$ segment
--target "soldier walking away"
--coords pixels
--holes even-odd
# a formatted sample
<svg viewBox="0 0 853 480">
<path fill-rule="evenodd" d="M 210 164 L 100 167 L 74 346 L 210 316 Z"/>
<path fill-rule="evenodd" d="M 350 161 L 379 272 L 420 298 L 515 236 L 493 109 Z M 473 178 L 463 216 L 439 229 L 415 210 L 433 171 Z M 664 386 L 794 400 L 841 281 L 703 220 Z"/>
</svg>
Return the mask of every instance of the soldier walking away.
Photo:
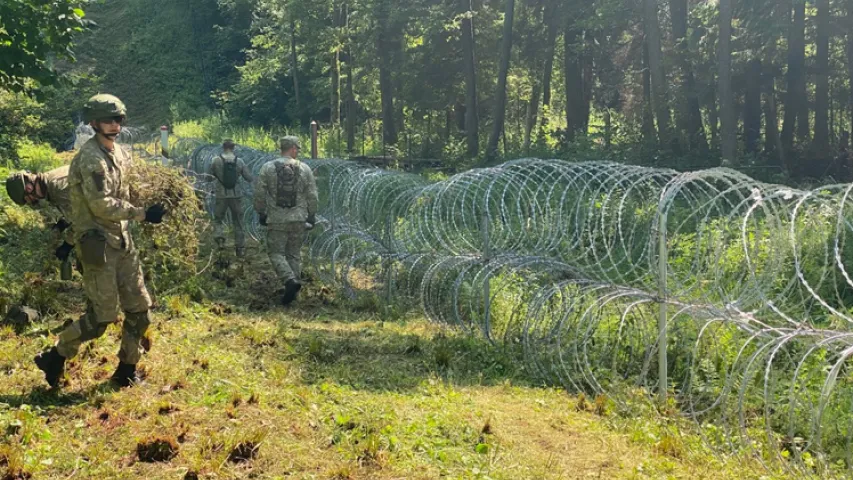
<svg viewBox="0 0 853 480">
<path fill-rule="evenodd" d="M 62 280 L 71 280 L 71 262 L 70 255 L 74 248 L 74 234 L 68 219 L 71 219 L 71 207 L 70 192 L 67 179 L 69 170 L 69 166 L 63 166 L 41 174 L 21 172 L 10 175 L 6 180 L 6 191 L 13 202 L 21 206 L 27 205 L 36 208 L 41 200 L 58 210 L 59 214 L 52 228 L 58 231 L 63 239 L 62 245 L 55 249 L 54 254 L 62 263 Z"/>
<path fill-rule="evenodd" d="M 242 160 L 234 154 L 235 144 L 230 138 L 223 141 L 223 153 L 214 159 L 207 172 L 211 177 L 211 181 L 215 181 L 214 238 L 220 250 L 224 249 L 225 241 L 224 227 L 227 212 L 230 212 L 235 239 L 236 256 L 241 259 L 245 254 L 245 237 L 243 223 L 243 212 L 242 205 L 243 189 L 240 181 L 240 177 L 247 182 L 251 183 L 255 180 Z"/>
<path fill-rule="evenodd" d="M 259 173 L 254 195 L 254 207 L 259 216 L 260 224 L 267 227 L 267 247 L 269 256 L 278 278 L 283 284 L 284 290 L 281 303 L 287 305 L 293 302 L 302 286 L 300 280 L 300 254 L 306 229 L 313 228 L 318 204 L 317 188 L 313 173 L 310 167 L 296 159 L 300 148 L 299 140 L 291 135 L 280 139 L 281 157 L 264 165 Z"/>
<path fill-rule="evenodd" d="M 163 205 L 155 204 L 147 209 L 130 204 L 129 171 L 133 168 L 130 150 L 114 142 L 126 117 L 126 106 L 113 95 L 99 94 L 89 99 L 83 107 L 84 120 L 96 130 L 96 135 L 86 142 L 71 162 L 68 177 L 77 254 L 83 264 L 83 283 L 88 302 L 87 312 L 62 331 L 55 346 L 35 357 L 36 364 L 52 387 L 57 387 L 64 373 L 65 361 L 77 354 L 82 343 L 101 337 L 109 324 L 117 320 L 117 309 L 120 304 L 124 312 L 118 367 L 111 379 L 122 388 L 138 381 L 136 366 L 142 354 L 141 342 L 150 323 L 151 300 L 144 283 L 142 269 L 129 227 L 130 221 L 161 222 L 166 211 Z"/>
</svg>

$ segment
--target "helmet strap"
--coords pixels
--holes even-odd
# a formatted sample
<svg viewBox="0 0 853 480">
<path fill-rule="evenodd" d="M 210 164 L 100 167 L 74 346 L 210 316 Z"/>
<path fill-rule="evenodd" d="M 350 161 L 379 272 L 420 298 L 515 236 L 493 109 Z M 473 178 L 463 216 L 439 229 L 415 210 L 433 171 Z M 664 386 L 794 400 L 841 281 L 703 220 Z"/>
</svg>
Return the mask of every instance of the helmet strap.
<svg viewBox="0 0 853 480">
<path fill-rule="evenodd" d="M 96 133 L 97 134 L 101 134 L 101 135 L 109 140 L 114 142 L 116 138 L 118 135 L 118 133 L 111 133 L 109 134 L 103 133 L 103 131 L 99 128 L 97 126 L 98 121 L 93 121 L 91 125 L 91 126 Z"/>
</svg>

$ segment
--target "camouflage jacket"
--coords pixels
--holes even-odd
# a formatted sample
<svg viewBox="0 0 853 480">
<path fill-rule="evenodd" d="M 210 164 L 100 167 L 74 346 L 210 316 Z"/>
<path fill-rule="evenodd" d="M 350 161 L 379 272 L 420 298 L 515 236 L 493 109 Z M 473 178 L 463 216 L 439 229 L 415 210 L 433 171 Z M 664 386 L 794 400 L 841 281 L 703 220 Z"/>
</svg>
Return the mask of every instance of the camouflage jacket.
<svg viewBox="0 0 853 480">
<path fill-rule="evenodd" d="M 296 159 L 284 158 L 279 158 L 265 164 L 261 169 L 255 186 L 254 197 L 254 208 L 258 214 L 267 216 L 268 229 L 281 229 L 284 225 L 295 222 L 303 222 L 311 215 L 316 213 L 318 205 L 318 197 L 317 188 L 313 173 L 310 167 Z M 291 208 L 285 208 L 277 206 L 277 181 L 276 164 L 290 163 L 298 165 L 300 170 L 297 187 L 296 206 Z"/>
<path fill-rule="evenodd" d="M 207 173 L 211 176 L 210 181 L 215 183 L 215 199 L 235 198 L 239 198 L 243 196 L 243 188 L 239 178 L 241 176 L 247 182 L 252 183 L 254 179 L 242 160 L 234 156 L 234 154 L 223 154 L 215 157 L 210 165 Z M 223 173 L 223 165 L 226 160 L 231 161 L 236 158 L 237 164 L 238 181 L 234 189 L 226 189 L 222 183 Z"/>
<path fill-rule="evenodd" d="M 77 240 L 90 230 L 98 230 L 104 234 L 110 247 L 122 249 L 131 244 L 129 225 L 130 220 L 142 221 L 145 217 L 145 208 L 133 206 L 129 201 L 130 193 L 128 182 L 129 171 L 132 167 L 132 159 L 130 149 L 123 145 L 115 144 L 113 152 L 108 150 L 98 140 L 96 135 L 86 142 L 71 162 L 68 178 L 72 208 L 72 222 Z"/>
<path fill-rule="evenodd" d="M 60 212 L 62 218 L 69 222 L 72 222 L 72 209 L 70 191 L 68 184 L 68 178 L 69 166 L 63 166 L 38 175 L 36 181 L 44 184 L 46 188 L 46 201 Z M 64 240 L 71 244 L 75 244 L 73 230 L 70 226 L 62 234 Z"/>
</svg>

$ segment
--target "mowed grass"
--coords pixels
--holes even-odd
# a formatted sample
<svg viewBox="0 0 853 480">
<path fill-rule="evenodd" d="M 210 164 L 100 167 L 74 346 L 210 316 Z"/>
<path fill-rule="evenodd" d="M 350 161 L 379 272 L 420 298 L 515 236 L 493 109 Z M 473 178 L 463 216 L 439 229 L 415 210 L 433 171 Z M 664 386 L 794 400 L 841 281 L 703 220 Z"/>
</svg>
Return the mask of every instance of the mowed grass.
<svg viewBox="0 0 853 480">
<path fill-rule="evenodd" d="M 207 300 L 180 296 L 160 298 L 150 336 L 151 348 L 141 363 L 146 382 L 129 389 L 115 390 L 108 381 L 116 363 L 120 325 L 111 325 L 105 337 L 87 344 L 68 366 L 67 383 L 59 392 L 49 391 L 31 357 L 53 343 L 63 316 L 16 332 L 9 326 L 0 330 L 0 479 L 80 478 L 215 479 L 254 478 L 358 479 L 562 479 L 669 478 L 746 479 L 775 478 L 745 457 L 728 457 L 708 452 L 697 438 L 672 428 L 655 416 L 617 414 L 606 399 L 584 399 L 561 390 L 534 384 L 517 356 L 409 314 L 389 321 L 370 311 L 371 301 L 344 302 L 326 287 L 310 283 L 296 308 L 271 307 L 274 286 L 267 275 L 243 273 L 242 266 L 208 281 Z M 255 255 L 245 271 L 263 268 L 264 257 Z"/>
</svg>

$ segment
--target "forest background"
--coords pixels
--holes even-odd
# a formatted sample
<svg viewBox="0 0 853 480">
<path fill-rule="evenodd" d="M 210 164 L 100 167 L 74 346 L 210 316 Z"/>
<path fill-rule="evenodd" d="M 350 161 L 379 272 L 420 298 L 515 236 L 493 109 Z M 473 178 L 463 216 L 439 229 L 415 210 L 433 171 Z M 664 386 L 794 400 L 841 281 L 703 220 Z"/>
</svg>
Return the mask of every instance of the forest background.
<svg viewBox="0 0 853 480">
<path fill-rule="evenodd" d="M 853 121 L 853 0 L 320 0 L 149 0 L 59 1 L 13 0 L 0 7 L 0 161 L 11 167 L 38 167 L 38 158 L 69 147 L 82 102 L 98 90 L 115 94 L 128 104 L 130 125 L 156 128 L 164 123 L 180 134 L 204 136 L 217 143 L 226 128 L 271 135 L 286 131 L 307 133 L 310 121 L 319 121 L 325 157 L 378 156 L 432 160 L 451 170 L 529 156 L 575 160 L 602 160 L 690 169 L 728 165 L 763 179 L 788 182 L 809 178 L 853 180 L 853 166 L 847 153 Z"/>
</svg>

